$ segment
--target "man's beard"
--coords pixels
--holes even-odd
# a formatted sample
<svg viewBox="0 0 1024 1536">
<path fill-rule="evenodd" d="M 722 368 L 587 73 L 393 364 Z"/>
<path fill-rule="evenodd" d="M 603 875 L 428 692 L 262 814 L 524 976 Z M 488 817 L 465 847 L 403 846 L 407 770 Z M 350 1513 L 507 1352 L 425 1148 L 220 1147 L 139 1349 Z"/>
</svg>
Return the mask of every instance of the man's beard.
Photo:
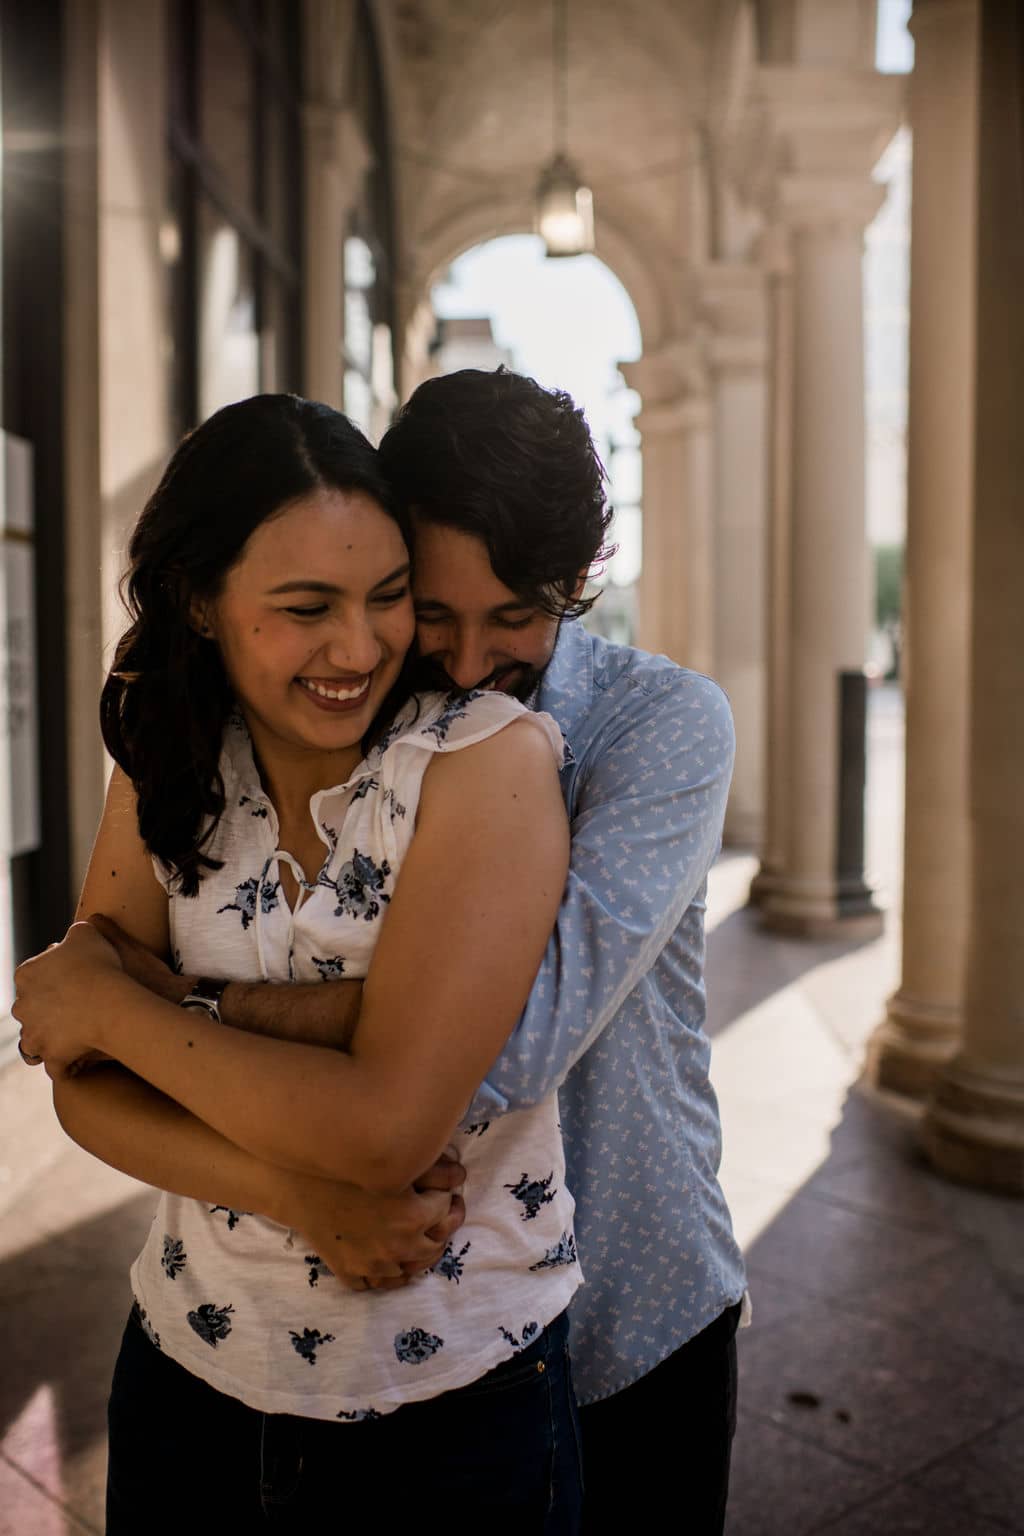
<svg viewBox="0 0 1024 1536">
<path fill-rule="evenodd" d="M 522 702 L 528 702 L 538 688 L 551 659 L 543 667 L 538 668 L 526 663 L 507 664 L 495 669 L 472 685 L 474 689 L 484 689 L 497 678 L 501 679 L 500 691 Z M 442 667 L 431 658 L 416 658 L 412 664 L 412 681 L 414 692 L 435 690 L 460 692 L 466 691 L 453 681 Z"/>
</svg>

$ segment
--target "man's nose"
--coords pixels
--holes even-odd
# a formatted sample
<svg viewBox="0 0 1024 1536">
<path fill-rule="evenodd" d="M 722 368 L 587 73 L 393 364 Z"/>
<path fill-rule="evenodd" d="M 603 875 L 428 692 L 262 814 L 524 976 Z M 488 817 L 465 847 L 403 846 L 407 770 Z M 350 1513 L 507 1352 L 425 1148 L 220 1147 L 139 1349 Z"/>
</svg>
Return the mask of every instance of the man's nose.
<svg viewBox="0 0 1024 1536">
<path fill-rule="evenodd" d="M 445 668 L 453 682 L 461 689 L 468 690 L 483 680 L 491 669 L 491 661 L 485 646 L 473 636 L 460 635 L 454 642 L 445 659 Z"/>
</svg>

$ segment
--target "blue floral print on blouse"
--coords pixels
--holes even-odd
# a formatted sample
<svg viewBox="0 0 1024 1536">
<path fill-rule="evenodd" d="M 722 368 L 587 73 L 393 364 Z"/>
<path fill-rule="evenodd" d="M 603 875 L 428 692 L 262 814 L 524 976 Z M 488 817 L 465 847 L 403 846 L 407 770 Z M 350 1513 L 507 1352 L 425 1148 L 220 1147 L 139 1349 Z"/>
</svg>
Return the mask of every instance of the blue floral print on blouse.
<svg viewBox="0 0 1024 1536">
<path fill-rule="evenodd" d="M 397 1334 L 394 1341 L 395 1354 L 400 1362 L 408 1364 L 421 1364 L 439 1351 L 443 1346 L 443 1339 L 418 1327 Z"/>
<path fill-rule="evenodd" d="M 293 1330 L 288 1330 L 295 1352 L 312 1366 L 316 1365 L 318 1352 L 325 1345 L 335 1341 L 335 1335 L 328 1333 L 323 1334 L 317 1329 L 304 1328 L 302 1335 Z"/>
<path fill-rule="evenodd" d="M 525 1172 L 517 1183 L 504 1185 L 523 1206 L 521 1214 L 524 1221 L 534 1219 L 539 1213 L 542 1206 L 552 1201 L 557 1191 L 550 1189 L 554 1176 L 553 1172 L 542 1179 L 531 1179 Z"/>
<path fill-rule="evenodd" d="M 539 1271 L 576 1263 L 577 1259 L 576 1241 L 573 1234 L 564 1231 L 558 1242 L 546 1251 L 542 1259 L 530 1266 L 531 1271 Z"/>
<path fill-rule="evenodd" d="M 279 880 L 269 884 L 265 878 L 269 864 L 269 860 L 259 877 L 250 877 L 236 887 L 236 900 L 218 909 L 218 913 L 233 911 L 239 912 L 242 927 L 245 931 L 256 918 L 258 898 L 261 912 L 266 915 L 274 911 L 278 905 Z"/>
<path fill-rule="evenodd" d="M 450 693 L 444 708 L 439 716 L 422 730 L 422 734 L 433 737 L 440 745 L 446 742 L 453 724 L 467 715 L 467 702 L 478 696 L 476 690 L 467 693 L 455 692 Z"/>
<path fill-rule="evenodd" d="M 464 1270 L 464 1260 L 471 1247 L 471 1241 L 467 1241 L 457 1255 L 454 1251 L 453 1245 L 449 1242 L 444 1253 L 434 1266 L 434 1272 L 441 1275 L 449 1281 L 454 1280 L 458 1285 L 461 1280 Z"/>
<path fill-rule="evenodd" d="M 342 865 L 336 877 L 332 878 L 325 867 L 320 874 L 319 883 L 333 889 L 337 898 L 335 917 L 345 915 L 370 922 L 379 916 L 382 906 L 390 902 L 390 896 L 383 888 L 392 871 L 386 858 L 378 866 L 372 857 L 354 850 L 352 859 Z"/>
<path fill-rule="evenodd" d="M 180 1272 L 186 1267 L 187 1257 L 182 1240 L 165 1234 L 163 1241 L 163 1253 L 161 1263 L 165 1273 L 169 1279 L 175 1280 Z"/>
<path fill-rule="evenodd" d="M 189 1325 L 202 1340 L 215 1349 L 231 1332 L 230 1315 L 235 1311 L 231 1304 L 220 1307 L 208 1302 L 200 1304 L 196 1309 L 188 1312 L 187 1319 Z"/>
<path fill-rule="evenodd" d="M 503 1338 L 511 1345 L 514 1350 L 519 1351 L 525 1348 L 536 1339 L 540 1331 L 539 1323 L 533 1321 L 525 1324 L 522 1329 L 520 1337 L 516 1337 L 514 1333 L 502 1326 L 498 1328 Z"/>
<path fill-rule="evenodd" d="M 336 980 L 344 976 L 345 962 L 342 956 L 336 955 L 329 958 L 319 958 L 315 956 L 311 957 L 313 964 L 317 969 L 322 980 L 327 981 Z M 290 966 L 293 960 L 293 955 L 290 955 Z"/>
</svg>

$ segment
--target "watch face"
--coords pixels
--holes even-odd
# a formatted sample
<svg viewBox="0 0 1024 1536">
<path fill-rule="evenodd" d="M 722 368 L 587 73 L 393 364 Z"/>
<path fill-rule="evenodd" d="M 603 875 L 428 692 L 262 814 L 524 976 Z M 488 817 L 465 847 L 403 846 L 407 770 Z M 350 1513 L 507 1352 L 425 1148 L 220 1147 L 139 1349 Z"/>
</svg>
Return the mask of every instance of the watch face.
<svg viewBox="0 0 1024 1536">
<path fill-rule="evenodd" d="M 215 1001 L 201 996 L 194 992 L 180 1002 L 180 1006 L 187 1009 L 203 1011 L 216 1021 L 220 1021 L 219 1010 Z"/>
</svg>

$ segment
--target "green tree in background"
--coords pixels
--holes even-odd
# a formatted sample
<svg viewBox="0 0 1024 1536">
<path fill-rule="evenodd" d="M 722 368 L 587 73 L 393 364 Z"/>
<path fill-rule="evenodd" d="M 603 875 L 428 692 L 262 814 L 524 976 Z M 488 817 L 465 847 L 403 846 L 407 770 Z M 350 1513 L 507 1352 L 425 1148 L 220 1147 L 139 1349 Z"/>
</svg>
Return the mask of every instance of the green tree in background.
<svg viewBox="0 0 1024 1536">
<path fill-rule="evenodd" d="M 889 638 L 892 649 L 892 665 L 887 675 L 888 679 L 898 679 L 900 672 L 902 637 L 902 599 L 904 556 L 903 544 L 875 546 L 875 614 L 877 627 Z"/>
</svg>

